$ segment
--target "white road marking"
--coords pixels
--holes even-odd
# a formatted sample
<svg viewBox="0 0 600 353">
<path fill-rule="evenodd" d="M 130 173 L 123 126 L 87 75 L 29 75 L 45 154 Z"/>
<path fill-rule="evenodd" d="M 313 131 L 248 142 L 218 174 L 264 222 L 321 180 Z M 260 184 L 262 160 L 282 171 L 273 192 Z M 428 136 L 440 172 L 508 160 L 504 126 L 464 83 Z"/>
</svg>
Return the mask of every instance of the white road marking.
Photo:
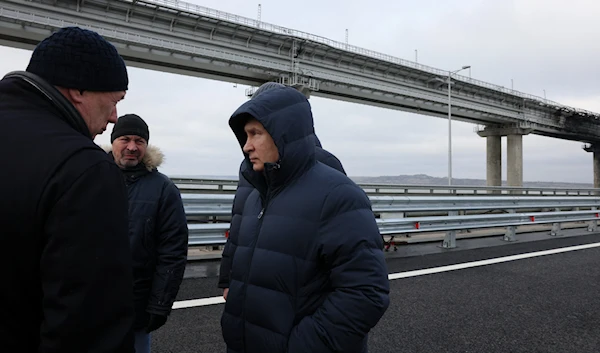
<svg viewBox="0 0 600 353">
<path fill-rule="evenodd" d="M 216 304 L 221 304 L 226 302 L 222 296 L 217 297 L 212 297 L 196 299 L 180 301 L 174 303 L 172 308 L 175 309 L 189 308 L 191 307 L 204 306 Z"/>
<path fill-rule="evenodd" d="M 574 251 L 600 247 L 600 243 L 587 244 L 560 248 L 521 254 L 470 262 L 431 268 L 388 274 L 389 280 L 393 280 L 412 277 L 457 270 L 481 266 L 506 262 L 536 257 Z M 216 297 L 212 297 L 188 300 L 174 302 L 173 309 L 180 309 L 226 303 L 222 296 Z"/>
</svg>

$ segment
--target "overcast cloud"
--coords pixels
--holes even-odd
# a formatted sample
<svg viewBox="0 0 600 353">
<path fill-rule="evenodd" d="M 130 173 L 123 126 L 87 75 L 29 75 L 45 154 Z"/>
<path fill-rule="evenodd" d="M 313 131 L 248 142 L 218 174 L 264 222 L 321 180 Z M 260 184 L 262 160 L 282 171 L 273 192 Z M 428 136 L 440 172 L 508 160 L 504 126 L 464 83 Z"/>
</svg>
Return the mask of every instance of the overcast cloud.
<svg viewBox="0 0 600 353">
<path fill-rule="evenodd" d="M 591 0 L 501 0 L 423 0 L 418 2 L 405 0 L 339 1 L 305 0 L 295 4 L 273 0 L 261 0 L 263 21 L 319 35 L 343 42 L 348 27 L 350 44 L 411 60 L 418 49 L 418 62 L 445 70 L 471 65 L 472 78 L 510 87 L 513 79 L 515 89 L 543 97 L 545 89 L 548 99 L 600 113 L 599 68 L 600 42 L 596 39 L 600 29 L 600 2 Z M 134 68 L 129 68 L 130 88 L 126 98 L 118 107 L 119 114 L 138 113 L 150 124 L 150 143 L 161 148 L 167 157 L 161 171 L 169 175 L 236 175 L 243 154 L 227 124 L 228 116 L 246 100 L 244 93 L 246 86 Z M 439 177 L 447 176 L 447 120 L 321 98 L 313 97 L 311 101 L 315 118 L 315 128 L 325 148 L 338 156 L 350 176 L 371 176 L 421 173 Z M 582 150 L 582 143 L 532 135 L 524 137 L 524 180 L 532 181 L 592 182 L 592 156 Z M 453 178 L 485 178 L 485 140 L 473 132 L 474 125 L 453 121 Z M 258 3 L 239 0 L 188 0 L 193 3 L 249 17 L 256 18 Z M 26 67 L 32 52 L 0 46 L 0 75 Z M 110 125 L 108 131 L 96 139 L 97 144 L 109 144 Z M 506 139 L 503 139 L 503 179 L 506 179 Z"/>
</svg>

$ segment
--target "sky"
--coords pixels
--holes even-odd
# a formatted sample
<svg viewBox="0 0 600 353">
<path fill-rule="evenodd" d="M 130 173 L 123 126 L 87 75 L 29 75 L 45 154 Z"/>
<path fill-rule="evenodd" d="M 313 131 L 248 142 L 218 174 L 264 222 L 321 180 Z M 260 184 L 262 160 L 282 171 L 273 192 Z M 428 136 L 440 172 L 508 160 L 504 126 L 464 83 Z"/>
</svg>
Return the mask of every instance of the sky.
<svg viewBox="0 0 600 353">
<path fill-rule="evenodd" d="M 515 90 L 543 97 L 570 106 L 600 112 L 599 66 L 600 44 L 596 37 L 600 30 L 600 3 L 596 0 L 425 0 L 418 1 L 398 0 L 344 1 L 303 0 L 292 5 L 278 0 L 259 0 L 255 2 L 244 0 L 188 0 L 188 2 L 256 19 L 259 1 L 262 21 L 344 42 L 347 28 L 351 44 L 445 70 L 454 70 L 470 64 L 472 78 L 511 88 L 511 79 Z M 166 157 L 160 171 L 170 176 L 195 175 L 236 176 L 243 155 L 227 123 L 232 113 L 247 100 L 245 90 L 249 86 L 129 67 L 129 90 L 124 101 L 118 104 L 118 114 L 135 113 L 145 119 L 150 128 L 150 143 L 160 148 Z M 418 174 L 446 177 L 448 168 L 448 123 L 445 119 L 311 96 L 316 132 L 325 148 L 339 158 L 350 176 L 368 176 Z M 593 183 L 592 155 L 582 150 L 583 143 L 533 135 L 523 137 L 524 164 L 523 171 L 524 181 L 549 181 Z M 452 121 L 452 150 L 453 178 L 486 178 L 486 141 L 474 132 L 475 125 Z M 0 75 L 26 68 L 31 51 L 0 46 Z M 506 138 L 502 139 L 502 179 L 506 180 Z M 98 144 L 108 144 L 112 125 L 94 141 Z M 460 73 L 469 76 L 469 70 Z"/>
</svg>

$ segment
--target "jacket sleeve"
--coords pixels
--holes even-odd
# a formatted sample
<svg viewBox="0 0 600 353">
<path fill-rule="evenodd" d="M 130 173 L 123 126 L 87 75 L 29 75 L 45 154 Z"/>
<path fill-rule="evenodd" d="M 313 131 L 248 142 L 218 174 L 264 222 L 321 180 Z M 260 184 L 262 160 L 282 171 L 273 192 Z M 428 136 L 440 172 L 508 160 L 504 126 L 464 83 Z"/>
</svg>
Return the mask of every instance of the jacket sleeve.
<svg viewBox="0 0 600 353">
<path fill-rule="evenodd" d="M 237 245 L 237 239 L 239 232 L 243 210 L 243 205 L 242 203 L 246 192 L 243 188 L 238 188 L 233 201 L 232 214 L 229 232 L 229 236 L 226 242 L 222 255 L 220 266 L 218 285 L 219 288 L 229 288 L 230 275 L 233 259 Z"/>
<path fill-rule="evenodd" d="M 239 203 L 240 190 L 239 187 L 233 201 L 231 222 L 230 223 L 229 236 L 223 250 L 220 265 L 218 284 L 218 288 L 229 288 L 230 273 L 234 254 L 236 249 L 236 241 L 239 230 L 239 224 L 241 220 L 241 214 L 236 213 Z"/>
<path fill-rule="evenodd" d="M 131 255 L 128 234 L 128 209 L 127 192 L 120 172 L 112 162 L 105 160 L 92 166 L 69 182 L 68 186 L 56 187 L 59 182 L 50 181 L 48 189 L 57 196 L 46 219 L 44 231 L 45 245 L 42 250 L 40 264 L 42 293 L 43 319 L 40 329 L 40 352 L 133 352 L 132 322 L 134 317 Z M 71 169 L 68 164 L 62 169 Z"/>
<path fill-rule="evenodd" d="M 238 186 L 234 198 L 232 208 L 232 214 L 229 232 L 229 237 L 225 244 L 221 259 L 218 283 L 218 288 L 229 288 L 230 275 L 233 259 L 237 246 L 237 242 L 245 201 L 254 188 L 252 186 L 243 176 L 240 167 Z"/>
<path fill-rule="evenodd" d="M 236 245 L 232 244 L 231 237 L 232 232 L 230 231 L 229 237 L 227 240 L 223 250 L 220 264 L 220 268 L 218 282 L 218 288 L 229 288 L 229 276 L 231 269 L 232 262 L 235 251 L 235 246 Z"/>
<path fill-rule="evenodd" d="M 389 306 L 389 285 L 387 267 L 382 249 L 383 243 L 368 199 L 360 189 L 353 184 L 339 186 L 332 190 L 325 203 L 322 216 L 323 224 L 319 230 L 320 243 L 319 255 L 329 273 L 331 291 L 323 303 L 312 315 L 304 317 L 292 331 L 288 344 L 288 353 L 317 353 L 354 351 L 364 343 L 370 330 L 375 326 Z"/>
<path fill-rule="evenodd" d="M 156 225 L 158 229 L 155 239 L 156 243 L 157 257 L 151 292 L 147 308 L 148 313 L 163 315 L 169 315 L 184 275 L 187 258 L 189 232 L 184 208 L 179 189 L 169 180 L 163 191 L 158 210 Z"/>
</svg>

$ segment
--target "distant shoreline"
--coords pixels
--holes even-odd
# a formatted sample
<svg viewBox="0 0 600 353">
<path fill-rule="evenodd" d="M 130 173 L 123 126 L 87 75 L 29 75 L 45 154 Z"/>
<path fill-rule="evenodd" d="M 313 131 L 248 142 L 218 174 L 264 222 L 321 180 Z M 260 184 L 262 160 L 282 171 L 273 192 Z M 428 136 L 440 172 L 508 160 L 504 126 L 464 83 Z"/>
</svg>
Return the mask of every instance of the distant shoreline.
<svg viewBox="0 0 600 353">
<path fill-rule="evenodd" d="M 378 183 L 408 185 L 449 185 L 446 177 L 435 177 L 423 174 L 417 174 L 415 175 L 381 176 L 372 177 L 360 176 L 350 176 L 351 179 L 358 183 Z M 556 187 L 585 188 L 593 188 L 593 183 L 576 183 L 564 182 L 542 181 L 523 181 L 523 187 Z M 238 176 L 226 175 L 169 175 L 170 178 L 186 178 L 209 179 L 238 180 Z M 486 186 L 486 179 L 453 178 L 452 184 L 458 186 Z M 506 181 L 503 179 L 503 185 L 506 186 Z"/>
</svg>

